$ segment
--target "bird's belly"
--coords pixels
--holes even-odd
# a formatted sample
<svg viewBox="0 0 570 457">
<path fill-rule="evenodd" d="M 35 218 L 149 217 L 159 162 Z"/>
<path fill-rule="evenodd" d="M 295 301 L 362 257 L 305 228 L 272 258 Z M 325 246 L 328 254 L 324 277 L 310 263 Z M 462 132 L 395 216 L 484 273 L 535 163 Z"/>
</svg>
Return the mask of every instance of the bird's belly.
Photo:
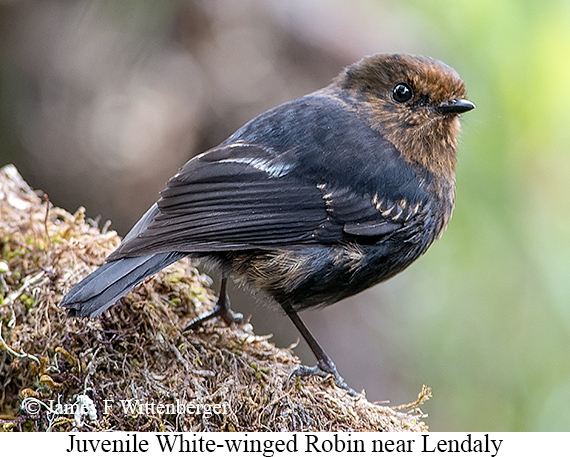
<svg viewBox="0 0 570 457">
<path fill-rule="evenodd" d="M 267 251 L 251 251 L 228 253 L 222 262 L 231 269 L 232 277 L 240 284 L 253 291 L 268 295 L 280 304 L 299 310 L 317 306 L 326 306 L 362 291 L 397 274 L 415 260 L 423 252 L 417 252 L 417 246 L 407 246 L 400 244 L 397 249 L 389 244 L 373 245 L 360 245 L 353 242 L 341 245 L 306 247 L 295 249 Z"/>
</svg>

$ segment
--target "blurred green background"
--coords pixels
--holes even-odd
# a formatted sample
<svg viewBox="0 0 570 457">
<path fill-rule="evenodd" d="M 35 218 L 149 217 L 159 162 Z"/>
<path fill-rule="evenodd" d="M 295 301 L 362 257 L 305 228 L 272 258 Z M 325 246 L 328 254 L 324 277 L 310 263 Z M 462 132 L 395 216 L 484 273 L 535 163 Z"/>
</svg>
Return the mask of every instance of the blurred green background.
<svg viewBox="0 0 570 457">
<path fill-rule="evenodd" d="M 190 157 L 216 144 L 257 113 L 325 85 L 342 67 L 369 53 L 406 52 L 433 56 L 458 69 L 477 108 L 464 116 L 458 161 L 456 210 L 446 234 L 418 262 L 393 280 L 327 309 L 302 315 L 353 388 L 366 390 L 369 399 L 397 404 L 412 401 L 424 383 L 433 389 L 434 397 L 422 408 L 432 431 L 570 431 L 570 90 L 570 2 L 566 0 L 523 1 L 417 0 L 273 0 L 65 1 L 0 1 L 0 164 L 15 163 L 32 186 L 45 190 L 55 204 L 72 211 L 82 204 L 90 216 L 110 220 L 122 235 L 157 197 L 166 180 Z M 236 293 L 258 332 L 273 333 L 278 344 L 289 345 L 298 337 L 288 320 L 261 306 L 252 306 L 247 295 Z M 314 361 L 303 343 L 296 351 L 309 364 Z"/>
</svg>

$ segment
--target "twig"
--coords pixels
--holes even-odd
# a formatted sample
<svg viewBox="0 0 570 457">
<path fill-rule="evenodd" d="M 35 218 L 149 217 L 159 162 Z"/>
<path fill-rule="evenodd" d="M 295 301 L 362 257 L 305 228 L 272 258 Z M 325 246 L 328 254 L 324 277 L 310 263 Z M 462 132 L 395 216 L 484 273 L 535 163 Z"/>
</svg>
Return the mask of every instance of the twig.
<svg viewBox="0 0 570 457">
<path fill-rule="evenodd" d="M 411 409 L 419 406 L 431 398 L 432 394 L 431 388 L 423 384 L 421 392 L 418 395 L 418 397 L 416 401 L 409 403 L 400 405 L 392 408 L 392 409 L 397 410 Z"/>
<path fill-rule="evenodd" d="M 25 292 L 27 288 L 36 283 L 46 274 L 43 270 L 34 276 L 30 278 L 29 276 L 25 278 L 22 286 L 18 290 L 8 294 L 5 304 L 7 305 L 11 305 Z"/>
<path fill-rule="evenodd" d="M 40 362 L 38 358 L 32 355 L 28 354 L 23 351 L 22 350 L 19 354 L 14 350 L 8 346 L 2 335 L 2 323 L 0 320 L 0 349 L 5 349 L 9 354 L 19 358 L 29 358 L 36 362 L 38 364 L 38 368 L 40 366 Z"/>
<path fill-rule="evenodd" d="M 46 203 L 46 208 L 44 222 L 45 238 L 49 246 L 51 244 L 51 240 L 49 235 L 48 226 L 48 220 L 50 208 L 50 201 L 48 195 L 44 192 L 43 197 L 43 198 Z"/>
</svg>

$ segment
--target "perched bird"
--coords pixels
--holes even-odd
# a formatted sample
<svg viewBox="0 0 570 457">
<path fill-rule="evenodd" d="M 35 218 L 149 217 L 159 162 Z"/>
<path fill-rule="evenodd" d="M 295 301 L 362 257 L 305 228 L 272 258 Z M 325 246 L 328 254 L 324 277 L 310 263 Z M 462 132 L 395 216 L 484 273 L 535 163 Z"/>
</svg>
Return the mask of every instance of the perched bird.
<svg viewBox="0 0 570 457">
<path fill-rule="evenodd" d="M 221 290 L 214 311 L 189 323 L 184 330 L 194 329 L 217 315 L 227 323 L 240 322 L 241 316 L 232 312 L 225 288 L 229 277 L 268 302 L 279 304 L 301 333 L 317 359 L 316 367 L 298 367 L 291 375 L 332 375 L 337 385 L 354 394 L 337 371 L 333 363 L 298 316 L 300 310 L 332 304 L 396 275 L 420 256 L 445 229 L 454 207 L 457 134 L 460 128 L 459 115 L 474 108 L 455 69 L 431 58 L 399 54 L 366 57 L 345 69 L 325 88 L 274 108 L 251 120 L 219 145 L 191 159 L 168 182 L 159 199 L 134 226 L 105 264 L 78 283 L 61 302 L 71 316 L 97 316 L 147 277 L 185 256 L 217 264 L 222 274 Z"/>
</svg>

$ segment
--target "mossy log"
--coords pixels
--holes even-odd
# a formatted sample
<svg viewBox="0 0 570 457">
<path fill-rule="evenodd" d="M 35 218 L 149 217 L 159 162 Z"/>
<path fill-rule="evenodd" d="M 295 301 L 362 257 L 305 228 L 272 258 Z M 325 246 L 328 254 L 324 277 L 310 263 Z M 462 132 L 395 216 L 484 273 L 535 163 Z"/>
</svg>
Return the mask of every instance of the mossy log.
<svg viewBox="0 0 570 457">
<path fill-rule="evenodd" d="M 423 431 L 427 429 L 418 405 L 429 396 L 429 389 L 423 389 L 417 401 L 396 408 L 370 403 L 364 396 L 353 398 L 329 380 L 308 378 L 286 385 L 287 374 L 300 363 L 290 349 L 275 348 L 267 336 L 256 335 L 250 323 L 228 326 L 214 319 L 197 332 L 181 333 L 184 324 L 212 307 L 214 298 L 210 288 L 211 280 L 188 261 L 180 261 L 144 282 L 98 319 L 68 319 L 58 304 L 65 293 L 84 276 L 103 263 L 104 259 L 120 242 L 119 236 L 105 225 L 100 229 L 95 221 L 85 219 L 82 207 L 73 214 L 51 205 L 45 194 L 31 190 L 12 165 L 0 168 L 0 387 L 0 424 L 4 430 L 96 431 L 117 430 L 142 431 Z"/>
</svg>

